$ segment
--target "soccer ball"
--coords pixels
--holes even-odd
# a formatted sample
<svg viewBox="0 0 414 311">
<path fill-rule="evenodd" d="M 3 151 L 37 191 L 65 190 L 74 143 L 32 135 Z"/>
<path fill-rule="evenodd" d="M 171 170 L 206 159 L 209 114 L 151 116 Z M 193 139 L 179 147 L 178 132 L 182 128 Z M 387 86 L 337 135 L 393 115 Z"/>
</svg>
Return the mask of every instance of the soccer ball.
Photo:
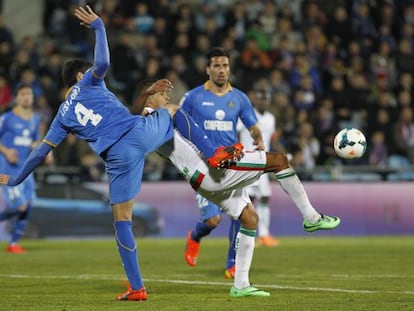
<svg viewBox="0 0 414 311">
<path fill-rule="evenodd" d="M 362 157 L 366 150 L 366 139 L 363 133 L 359 130 L 355 128 L 346 128 L 338 132 L 334 139 L 334 147 L 336 154 L 340 157 L 347 159 L 351 159 L 358 158 Z"/>
</svg>

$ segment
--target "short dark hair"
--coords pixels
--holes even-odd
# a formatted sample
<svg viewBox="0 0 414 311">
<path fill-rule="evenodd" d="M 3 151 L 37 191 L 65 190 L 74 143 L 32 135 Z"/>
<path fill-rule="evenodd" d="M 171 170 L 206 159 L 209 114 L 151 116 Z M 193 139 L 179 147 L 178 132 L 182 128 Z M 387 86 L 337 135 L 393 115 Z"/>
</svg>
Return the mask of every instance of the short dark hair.
<svg viewBox="0 0 414 311">
<path fill-rule="evenodd" d="M 230 58 L 229 53 L 225 50 L 222 48 L 218 47 L 214 47 L 212 50 L 211 49 L 207 55 L 207 66 L 210 66 L 212 58 L 215 57 L 224 56 L 228 58 Z"/>
<path fill-rule="evenodd" d="M 76 77 L 78 72 L 84 72 L 93 65 L 91 62 L 82 60 L 72 60 L 67 62 L 63 65 L 62 72 L 62 78 L 63 82 L 66 87 L 69 87 L 75 84 L 77 81 Z"/>
<path fill-rule="evenodd" d="M 27 88 L 33 89 L 32 86 L 26 83 L 22 83 L 18 84 L 18 85 L 15 90 L 15 95 L 17 95 L 18 94 L 20 90 Z"/>
</svg>

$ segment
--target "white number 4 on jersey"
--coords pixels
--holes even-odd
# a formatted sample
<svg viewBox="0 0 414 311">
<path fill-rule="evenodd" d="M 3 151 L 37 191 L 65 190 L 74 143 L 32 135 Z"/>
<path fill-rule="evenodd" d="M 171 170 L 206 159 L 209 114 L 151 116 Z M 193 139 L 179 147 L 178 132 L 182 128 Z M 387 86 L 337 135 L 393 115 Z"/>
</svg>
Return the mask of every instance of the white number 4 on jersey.
<svg viewBox="0 0 414 311">
<path fill-rule="evenodd" d="M 78 122 L 83 126 L 87 126 L 88 121 L 91 121 L 92 125 L 97 126 L 97 124 L 101 121 L 102 117 L 100 114 L 95 114 L 92 109 L 90 109 L 86 108 L 83 104 L 78 102 L 75 107 L 75 113 L 77 117 Z"/>
</svg>

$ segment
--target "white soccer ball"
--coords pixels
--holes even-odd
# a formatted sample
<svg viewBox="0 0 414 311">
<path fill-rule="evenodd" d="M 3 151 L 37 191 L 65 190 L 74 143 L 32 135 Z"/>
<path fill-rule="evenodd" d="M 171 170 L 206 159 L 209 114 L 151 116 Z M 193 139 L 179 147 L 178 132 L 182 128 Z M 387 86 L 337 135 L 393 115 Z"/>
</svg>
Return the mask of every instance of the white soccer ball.
<svg viewBox="0 0 414 311">
<path fill-rule="evenodd" d="M 334 147 L 335 151 L 338 156 L 346 159 L 350 159 L 359 158 L 363 156 L 366 150 L 366 139 L 363 133 L 359 130 L 355 128 L 346 128 L 338 132 L 334 139 Z"/>
</svg>

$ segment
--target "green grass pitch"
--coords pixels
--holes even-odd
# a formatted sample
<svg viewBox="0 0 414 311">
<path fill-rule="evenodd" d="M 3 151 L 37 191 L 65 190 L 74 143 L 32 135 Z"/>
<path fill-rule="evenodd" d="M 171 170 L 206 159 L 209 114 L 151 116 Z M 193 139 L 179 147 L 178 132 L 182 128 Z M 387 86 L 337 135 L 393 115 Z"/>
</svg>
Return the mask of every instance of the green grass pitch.
<svg viewBox="0 0 414 311">
<path fill-rule="evenodd" d="M 32 311 L 65 310 L 158 310 L 254 310 L 322 310 L 414 310 L 414 238 L 410 236 L 378 237 L 322 237 L 310 236 L 281 238 L 281 246 L 274 248 L 256 247 L 249 280 L 258 287 L 270 291 L 271 296 L 267 298 L 250 298 L 231 299 L 228 295 L 232 282 L 222 278 L 228 241 L 218 238 L 207 238 L 203 242 L 197 267 L 193 268 L 186 265 L 183 258 L 184 239 L 161 239 L 147 238 L 138 240 L 141 269 L 150 296 L 146 302 L 117 302 L 114 297 L 125 290 L 120 280 L 124 276 L 114 239 L 90 240 L 26 240 L 21 243 L 30 252 L 20 255 L 4 253 L 5 243 L 0 244 L 0 310 L 28 310 Z"/>
</svg>

